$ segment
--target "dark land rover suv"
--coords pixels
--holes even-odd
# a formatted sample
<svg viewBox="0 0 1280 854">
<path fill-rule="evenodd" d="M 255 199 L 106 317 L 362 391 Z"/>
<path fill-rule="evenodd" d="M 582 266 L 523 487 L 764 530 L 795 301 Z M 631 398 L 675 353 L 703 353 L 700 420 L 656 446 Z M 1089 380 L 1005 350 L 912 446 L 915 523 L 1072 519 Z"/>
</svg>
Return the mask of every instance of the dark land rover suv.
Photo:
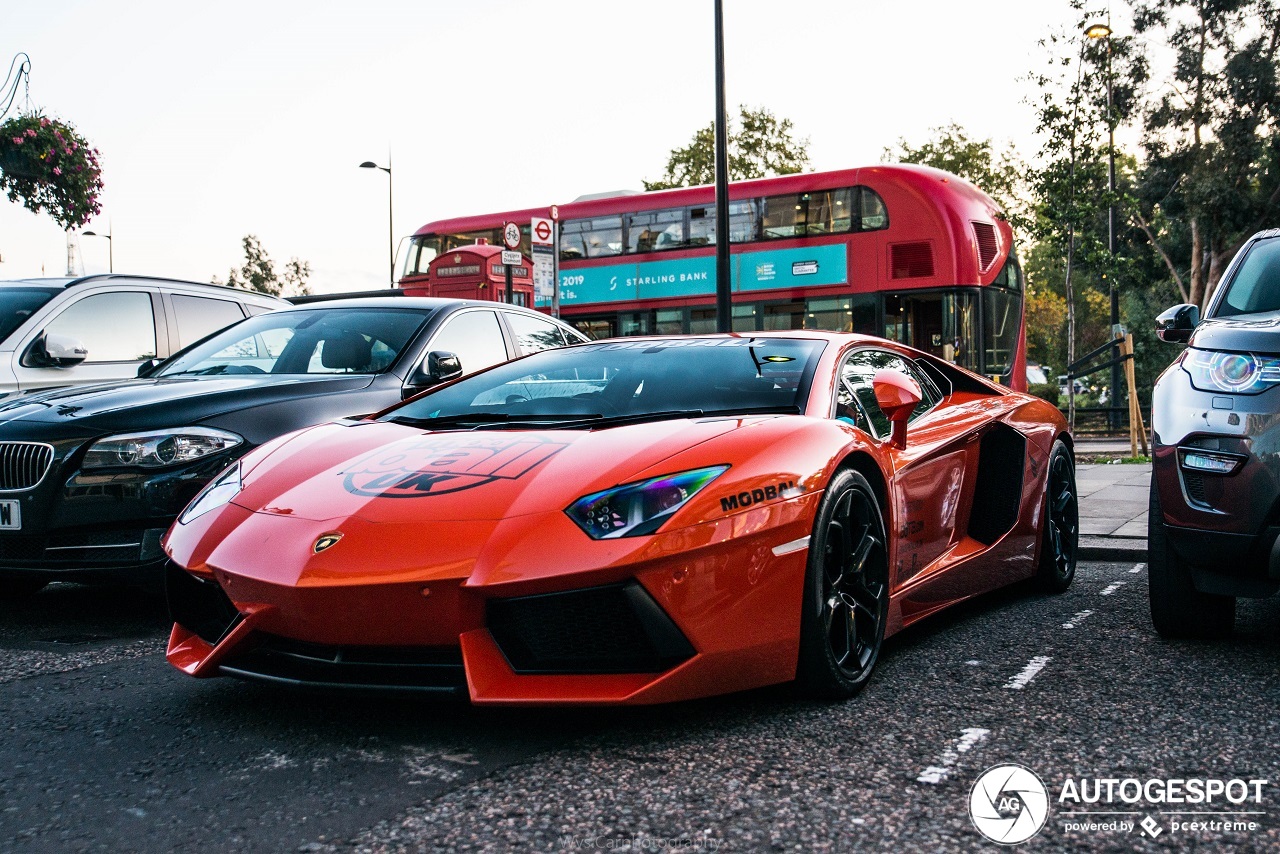
<svg viewBox="0 0 1280 854">
<path fill-rule="evenodd" d="M 1152 617 L 1157 632 L 1168 637 L 1224 637 L 1232 631 L 1236 597 L 1268 597 L 1280 590 L 1280 231 L 1260 232 L 1245 243 L 1227 268 L 1202 320 L 1195 305 L 1177 305 L 1159 316 L 1155 329 L 1162 340 L 1189 344 L 1157 380 L 1153 393 L 1153 462 L 1149 522 L 1149 586 Z"/>
</svg>

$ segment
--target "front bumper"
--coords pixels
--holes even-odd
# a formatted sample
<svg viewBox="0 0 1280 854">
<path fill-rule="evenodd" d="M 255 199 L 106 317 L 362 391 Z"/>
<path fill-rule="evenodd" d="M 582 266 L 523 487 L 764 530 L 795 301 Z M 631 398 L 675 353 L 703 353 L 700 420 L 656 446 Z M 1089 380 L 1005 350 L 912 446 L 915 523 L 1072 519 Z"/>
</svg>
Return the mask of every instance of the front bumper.
<svg viewBox="0 0 1280 854">
<path fill-rule="evenodd" d="M 792 680 L 798 653 L 800 598 L 808 550 L 772 550 L 807 536 L 817 495 L 806 495 L 691 528 L 651 537 L 590 543 L 564 514 L 492 521 L 488 529 L 450 537 L 428 525 L 392 532 L 392 526 L 345 520 L 342 543 L 322 553 L 293 559 L 277 555 L 269 572 L 247 545 L 264 542 L 268 529 L 282 542 L 313 544 L 333 523 L 269 517 L 229 506 L 207 523 L 206 535 L 230 531 L 206 557 L 171 549 L 174 558 L 195 570 L 169 569 L 171 612 L 175 622 L 167 652 L 170 663 L 192 677 L 231 676 L 293 685 L 464 694 L 477 704 L 620 704 L 670 702 Z M 412 567 L 420 559 L 427 543 L 436 568 Z M 361 566 L 361 556 L 378 554 L 377 570 Z M 580 557 L 573 548 L 547 549 L 547 543 L 582 544 Z M 394 544 L 410 536 L 413 547 L 401 551 Z M 595 554 L 593 567 L 573 567 Z M 377 553 L 361 548 L 379 542 Z"/>
<path fill-rule="evenodd" d="M 1280 436 L 1280 387 L 1255 395 L 1215 394 L 1194 389 L 1186 372 L 1175 363 L 1159 378 L 1153 392 L 1153 480 L 1163 517 L 1152 522 L 1164 525 L 1169 544 L 1180 558 L 1192 567 L 1194 583 L 1200 591 L 1225 595 L 1263 597 L 1280 591 Z M 1198 469 L 1187 462 L 1188 453 L 1234 462 L 1234 469 L 1225 475 Z"/>
<path fill-rule="evenodd" d="M 156 471 L 120 471 L 89 474 L 79 470 L 79 461 L 89 441 L 79 440 L 54 444 L 55 456 L 47 475 L 34 488 L 3 493 L 0 498 L 18 501 L 21 506 L 21 529 L 0 531 L 0 577 L 42 577 L 51 581 L 157 581 L 163 576 L 164 557 L 160 541 L 178 513 L 205 484 L 231 461 L 224 453 L 183 467 Z"/>
</svg>

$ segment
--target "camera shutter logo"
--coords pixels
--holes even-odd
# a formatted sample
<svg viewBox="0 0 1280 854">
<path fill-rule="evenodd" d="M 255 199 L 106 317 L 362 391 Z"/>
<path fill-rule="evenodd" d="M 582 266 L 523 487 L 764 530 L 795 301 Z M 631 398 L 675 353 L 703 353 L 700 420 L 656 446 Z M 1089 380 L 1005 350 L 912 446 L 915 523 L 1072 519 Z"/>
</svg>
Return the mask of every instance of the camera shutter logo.
<svg viewBox="0 0 1280 854">
<path fill-rule="evenodd" d="M 998 844 L 1015 845 L 1031 839 L 1045 826 L 1049 815 L 1049 800 L 1047 790 L 1042 780 L 1028 768 L 1017 764 L 1001 764 L 988 769 L 975 782 L 970 792 L 969 805 L 970 818 L 975 827 L 984 837 Z"/>
</svg>

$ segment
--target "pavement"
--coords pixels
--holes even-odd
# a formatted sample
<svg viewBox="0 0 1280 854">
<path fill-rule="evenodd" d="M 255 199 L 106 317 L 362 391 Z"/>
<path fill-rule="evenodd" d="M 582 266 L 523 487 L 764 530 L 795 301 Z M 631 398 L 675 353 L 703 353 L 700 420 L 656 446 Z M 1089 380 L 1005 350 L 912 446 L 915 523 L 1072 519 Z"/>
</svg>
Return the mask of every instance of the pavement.
<svg viewBox="0 0 1280 854">
<path fill-rule="evenodd" d="M 1142 562 L 1147 560 L 1147 524 L 1151 463 L 1094 462 L 1077 464 L 1076 476 L 1079 499 L 1080 529 L 1079 560 L 1133 561 Z M 1105 439 L 1081 438 L 1076 441 L 1077 457 L 1091 459 L 1110 454 L 1128 456 L 1131 448 L 1127 439 Z"/>
</svg>

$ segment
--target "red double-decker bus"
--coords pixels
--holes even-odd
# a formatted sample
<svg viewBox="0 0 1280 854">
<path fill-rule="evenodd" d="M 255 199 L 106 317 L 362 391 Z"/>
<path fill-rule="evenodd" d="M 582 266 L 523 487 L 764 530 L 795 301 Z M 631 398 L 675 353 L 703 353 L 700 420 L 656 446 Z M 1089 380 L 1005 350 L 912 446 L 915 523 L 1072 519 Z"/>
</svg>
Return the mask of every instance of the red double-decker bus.
<svg viewBox="0 0 1280 854">
<path fill-rule="evenodd" d="M 730 184 L 730 241 L 734 331 L 805 328 L 844 330 L 885 336 L 942 357 L 1022 390 L 1026 386 L 1023 278 L 1014 249 L 1012 232 L 995 201 L 961 178 L 926 166 L 880 165 L 863 168 L 742 181 Z M 590 197 L 559 205 L 559 302 L 561 317 L 593 337 L 715 331 L 715 252 L 716 216 L 713 187 L 702 187 Z M 435 256 L 478 240 L 499 244 L 503 222 L 521 222 L 525 232 L 524 254 L 529 255 L 529 219 L 548 216 L 548 207 L 430 222 L 417 231 L 402 262 L 400 287 L 432 291 L 428 265 Z M 548 309 L 551 301 L 540 293 L 537 307 Z"/>
</svg>

